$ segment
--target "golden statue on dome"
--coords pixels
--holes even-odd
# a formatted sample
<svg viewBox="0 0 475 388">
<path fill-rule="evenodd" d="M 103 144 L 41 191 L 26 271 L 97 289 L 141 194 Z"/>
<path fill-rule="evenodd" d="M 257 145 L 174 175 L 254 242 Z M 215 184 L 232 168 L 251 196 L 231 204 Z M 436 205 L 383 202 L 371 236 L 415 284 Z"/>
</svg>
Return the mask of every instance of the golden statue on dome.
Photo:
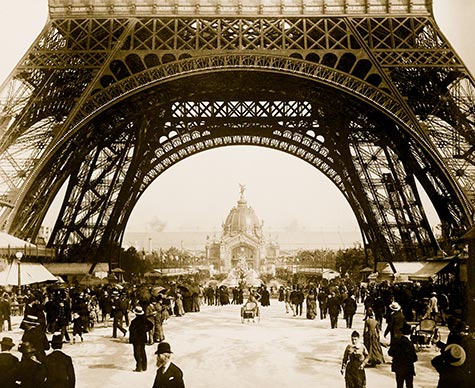
<svg viewBox="0 0 475 388">
<path fill-rule="evenodd" d="M 244 199 L 244 192 L 246 188 L 247 187 L 243 184 L 239 183 L 240 188 L 240 192 L 241 200 Z"/>
</svg>

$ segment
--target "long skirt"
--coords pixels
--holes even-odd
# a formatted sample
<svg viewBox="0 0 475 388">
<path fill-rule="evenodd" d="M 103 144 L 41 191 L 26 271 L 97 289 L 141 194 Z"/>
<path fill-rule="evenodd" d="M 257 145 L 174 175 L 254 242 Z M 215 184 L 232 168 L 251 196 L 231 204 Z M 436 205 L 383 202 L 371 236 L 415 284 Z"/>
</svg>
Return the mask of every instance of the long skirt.
<svg viewBox="0 0 475 388">
<path fill-rule="evenodd" d="M 359 364 L 354 365 L 348 364 L 345 375 L 345 384 L 346 388 L 366 388 L 366 375 L 364 369 L 359 369 Z"/>
<path fill-rule="evenodd" d="M 379 335 L 373 332 L 369 332 L 364 334 L 364 345 L 368 350 L 369 356 L 368 365 L 373 366 L 384 363 L 384 358 L 380 341 Z"/>
<path fill-rule="evenodd" d="M 307 299 L 306 311 L 306 315 L 307 319 L 315 319 L 315 318 L 317 314 L 317 307 L 316 300 L 311 299 Z"/>
</svg>

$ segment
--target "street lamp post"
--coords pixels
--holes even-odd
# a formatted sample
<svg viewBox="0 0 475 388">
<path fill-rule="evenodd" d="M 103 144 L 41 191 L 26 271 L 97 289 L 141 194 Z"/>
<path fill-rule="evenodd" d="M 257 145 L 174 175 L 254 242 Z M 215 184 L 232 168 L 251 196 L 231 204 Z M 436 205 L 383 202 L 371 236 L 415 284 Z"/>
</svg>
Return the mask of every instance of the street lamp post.
<svg viewBox="0 0 475 388">
<path fill-rule="evenodd" d="M 15 255 L 17 259 L 18 271 L 18 295 L 21 295 L 21 260 L 23 256 L 23 253 L 21 252 L 17 252 Z"/>
</svg>

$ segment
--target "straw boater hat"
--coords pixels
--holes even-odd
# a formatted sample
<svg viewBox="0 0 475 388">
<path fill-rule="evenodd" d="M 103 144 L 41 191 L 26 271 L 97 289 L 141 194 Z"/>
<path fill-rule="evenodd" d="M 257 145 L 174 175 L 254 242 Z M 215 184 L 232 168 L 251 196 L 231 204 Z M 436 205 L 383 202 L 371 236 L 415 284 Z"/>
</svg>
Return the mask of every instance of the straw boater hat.
<svg viewBox="0 0 475 388">
<path fill-rule="evenodd" d="M 18 349 L 21 353 L 26 354 L 30 354 L 36 352 L 36 350 L 30 342 L 24 342 L 20 344 Z"/>
<path fill-rule="evenodd" d="M 8 337 L 3 337 L 1 342 L 0 343 L 3 347 L 10 348 L 14 347 L 16 345 L 13 342 L 12 338 Z"/>
<path fill-rule="evenodd" d="M 399 311 L 401 308 L 401 306 L 396 302 L 392 302 L 389 307 L 392 311 Z"/>
<path fill-rule="evenodd" d="M 464 348 L 457 344 L 450 344 L 445 347 L 444 351 L 444 355 L 447 361 L 448 362 L 453 366 L 460 366 L 465 363 L 466 358 L 466 354 Z"/>
<path fill-rule="evenodd" d="M 137 315 L 143 315 L 144 313 L 144 311 L 142 307 L 140 306 L 136 306 L 134 310 L 134 313 Z"/>
<path fill-rule="evenodd" d="M 34 325 L 39 325 L 38 317 L 33 315 L 27 315 L 23 320 L 23 321 L 25 324 Z"/>
</svg>

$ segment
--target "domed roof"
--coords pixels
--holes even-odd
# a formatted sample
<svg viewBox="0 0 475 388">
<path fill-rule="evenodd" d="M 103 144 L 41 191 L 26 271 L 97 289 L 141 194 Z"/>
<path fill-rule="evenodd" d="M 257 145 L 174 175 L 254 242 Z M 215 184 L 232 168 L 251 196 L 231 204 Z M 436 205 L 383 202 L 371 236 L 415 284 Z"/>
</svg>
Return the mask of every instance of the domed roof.
<svg viewBox="0 0 475 388">
<path fill-rule="evenodd" d="M 231 209 L 223 226 L 223 236 L 233 236 L 244 233 L 254 237 L 261 238 L 262 236 L 262 224 L 252 208 L 253 207 L 248 206 L 243 194 L 245 189 L 241 185 L 241 195 L 237 205 Z"/>
</svg>

